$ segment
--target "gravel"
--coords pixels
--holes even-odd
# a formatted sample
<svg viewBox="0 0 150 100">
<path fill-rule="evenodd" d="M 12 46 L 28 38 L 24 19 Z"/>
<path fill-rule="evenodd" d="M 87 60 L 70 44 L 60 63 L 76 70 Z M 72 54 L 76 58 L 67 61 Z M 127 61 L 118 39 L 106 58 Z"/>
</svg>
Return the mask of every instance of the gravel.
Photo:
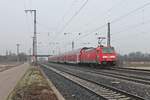
<svg viewBox="0 0 150 100">
<path fill-rule="evenodd" d="M 103 99 L 95 94 L 94 94 L 86 89 L 76 84 L 69 80 L 68 80 L 65 78 L 50 70 L 44 67 L 41 67 L 45 73 L 52 82 L 64 97 L 66 100 L 103 100 Z"/>
<path fill-rule="evenodd" d="M 96 82 L 106 84 L 120 89 L 128 92 L 129 93 L 135 94 L 139 96 L 143 97 L 147 100 L 150 100 L 150 86 L 146 85 L 144 85 L 133 82 L 122 80 L 115 78 L 111 78 L 106 76 L 98 75 L 90 74 L 86 72 L 83 72 L 77 71 L 77 69 L 80 70 L 82 69 L 77 67 L 76 68 L 70 67 L 69 66 L 65 67 L 65 65 L 51 64 L 56 66 L 52 66 L 60 70 L 68 71 L 72 73 L 73 74 L 81 76 L 79 77 L 87 78 L 91 80 L 96 81 Z M 76 70 L 71 70 L 74 69 Z"/>
</svg>

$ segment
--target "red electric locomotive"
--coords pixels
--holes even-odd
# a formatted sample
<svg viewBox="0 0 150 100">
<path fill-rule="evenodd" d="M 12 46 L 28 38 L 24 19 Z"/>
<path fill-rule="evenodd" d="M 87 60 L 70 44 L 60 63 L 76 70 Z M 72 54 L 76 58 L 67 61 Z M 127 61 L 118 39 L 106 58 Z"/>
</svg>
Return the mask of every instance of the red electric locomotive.
<svg viewBox="0 0 150 100">
<path fill-rule="evenodd" d="M 117 60 L 117 56 L 113 47 L 109 47 L 99 46 L 96 48 L 88 48 L 84 49 L 81 51 L 80 62 L 83 63 L 88 63 L 90 64 L 103 65 L 101 64 L 105 65 L 109 65 L 107 64 L 111 65 L 115 65 Z"/>
<path fill-rule="evenodd" d="M 102 46 L 98 46 L 97 48 L 90 47 L 86 47 L 76 50 L 74 50 L 70 52 L 65 53 L 61 55 L 49 57 L 49 61 L 52 62 L 70 63 L 79 64 L 86 64 L 101 65 L 116 65 L 117 59 L 117 55 L 113 47 L 107 47 L 100 45 Z"/>
</svg>

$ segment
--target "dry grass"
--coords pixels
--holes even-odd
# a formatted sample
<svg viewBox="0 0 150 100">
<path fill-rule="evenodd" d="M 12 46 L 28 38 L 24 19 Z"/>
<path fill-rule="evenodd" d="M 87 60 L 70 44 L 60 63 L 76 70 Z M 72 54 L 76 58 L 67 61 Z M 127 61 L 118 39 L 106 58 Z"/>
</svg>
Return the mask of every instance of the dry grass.
<svg viewBox="0 0 150 100">
<path fill-rule="evenodd" d="M 8 100 L 57 100 L 57 98 L 55 94 L 49 86 L 46 80 L 41 73 L 39 69 L 38 71 L 38 68 L 32 68 L 28 70 L 24 76 L 20 81 L 14 90 L 10 95 L 8 98 Z"/>
</svg>

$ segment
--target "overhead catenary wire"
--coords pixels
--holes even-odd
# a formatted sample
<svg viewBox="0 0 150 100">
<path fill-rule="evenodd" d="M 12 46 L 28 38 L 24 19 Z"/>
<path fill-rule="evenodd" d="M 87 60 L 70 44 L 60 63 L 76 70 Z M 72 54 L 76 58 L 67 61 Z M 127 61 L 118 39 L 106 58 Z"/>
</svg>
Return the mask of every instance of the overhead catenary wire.
<svg viewBox="0 0 150 100">
<path fill-rule="evenodd" d="M 85 37 L 90 35 L 92 35 L 88 33 L 91 33 L 96 32 L 98 30 L 102 29 L 108 25 L 106 24 L 105 24 L 101 26 L 96 28 L 96 29 L 91 30 L 91 31 L 86 34 L 85 34 L 80 37 L 76 39 L 73 39 L 73 41 L 76 41 L 83 37 Z M 70 42 L 67 42 L 68 45 Z M 81 32 L 81 34 L 82 34 L 82 33 Z"/>
<path fill-rule="evenodd" d="M 78 11 L 74 13 L 74 14 L 66 23 L 60 31 L 59 33 L 62 33 L 66 28 L 73 20 L 81 11 L 86 5 L 87 4 L 89 0 L 86 0 L 82 6 L 80 7 Z"/>
<path fill-rule="evenodd" d="M 89 0 L 86 0 L 78 10 L 79 11 L 76 11 L 72 17 L 67 21 L 63 27 L 58 33 L 63 33 L 63 32 L 66 28 L 74 19 L 81 11 L 87 4 Z M 60 35 L 56 35 L 54 36 L 58 36 L 57 39 Z"/>
<path fill-rule="evenodd" d="M 147 3 L 143 5 L 125 14 L 120 16 L 120 17 L 117 18 L 109 22 L 112 24 L 120 21 L 125 18 L 129 16 L 135 12 L 149 5 L 150 5 L 150 3 Z M 107 24 L 105 24 L 101 26 L 91 30 L 92 31 L 84 32 L 88 34 L 83 34 L 79 37 L 75 38 L 77 37 L 74 38 L 78 40 L 79 39 L 90 35 L 94 32 L 101 30 L 101 29 L 106 27 Z M 134 26 L 137 27 L 141 25 L 136 25 L 138 26 Z M 119 31 L 117 34 L 120 33 Z M 132 29 L 134 27 L 133 25 Z M 66 26 L 67 27 L 69 24 Z M 47 28 L 48 30 L 48 27 Z M 126 30 L 125 29 L 125 31 L 126 31 Z"/>
<path fill-rule="evenodd" d="M 149 2 L 147 3 L 146 3 L 143 5 L 137 8 L 136 8 L 133 10 L 115 19 L 109 22 L 111 23 L 115 23 L 127 17 L 137 11 L 138 11 L 143 8 L 150 5 L 150 2 Z"/>
<path fill-rule="evenodd" d="M 80 12 L 88 2 L 88 0 L 86 0 L 86 1 L 80 8 L 70 19 L 64 26 L 61 31 L 57 32 L 60 33 L 69 25 L 69 24 Z M 118 2 L 118 3 L 114 5 L 106 11 L 106 13 L 111 11 L 115 6 L 116 8 L 116 5 L 118 5 L 123 1 L 121 0 L 121 2 Z M 62 19 L 64 20 L 65 15 L 70 11 L 68 11 L 63 15 Z M 93 30 L 94 31 L 99 30 L 97 29 L 101 28 L 101 26 Z M 71 5 L 70 7 L 77 1 L 75 0 L 74 0 Z"/>
<path fill-rule="evenodd" d="M 94 29 L 90 31 L 78 38 L 75 40 L 78 40 L 83 37 L 86 37 L 92 34 L 89 33 L 92 33 L 104 28 L 105 27 L 108 25 L 106 24 L 103 25 Z"/>
<path fill-rule="evenodd" d="M 112 11 L 113 9 L 119 5 L 124 1 L 126 0 L 120 0 L 120 1 L 113 5 L 105 11 L 99 14 L 99 16 L 102 15 L 100 16 L 105 15 L 106 17 L 107 13 L 108 13 Z M 94 22 L 94 21 L 91 22 L 85 24 L 89 24 L 90 23 L 90 24 Z M 94 18 L 94 20 L 95 20 L 95 19 Z"/>
<path fill-rule="evenodd" d="M 134 10 L 131 11 L 115 19 L 109 22 L 112 23 L 110 24 L 115 23 L 123 19 L 137 11 L 145 7 L 150 5 L 150 2 L 149 2 L 147 3 L 146 3 L 139 7 L 134 9 Z M 75 40 L 81 39 L 79 38 L 85 37 L 89 35 L 91 35 L 89 34 L 97 31 L 105 27 L 107 24 L 105 24 L 101 26 L 94 29 L 81 37 L 80 37 L 77 39 Z"/>
<path fill-rule="evenodd" d="M 77 0 L 73 0 L 69 8 L 65 13 L 62 18 L 63 22 L 65 18 L 65 17 L 69 12 L 71 8 L 74 4 L 76 1 Z"/>
<path fill-rule="evenodd" d="M 121 3 L 122 3 L 123 0 L 121 0 L 121 1 L 117 3 L 111 7 L 106 11 L 102 13 L 101 14 L 101 15 L 109 12 L 113 10 L 111 9 L 113 9 L 118 5 Z M 107 24 L 105 24 L 101 26 L 94 29 L 89 32 L 89 31 L 85 31 L 84 33 L 88 32 L 88 33 L 95 32 L 105 27 Z M 90 35 L 91 34 L 86 34 L 78 38 L 78 36 L 72 41 L 77 40 L 83 37 Z M 76 40 L 76 38 L 77 38 L 77 39 Z"/>
<path fill-rule="evenodd" d="M 62 17 L 62 19 L 59 23 L 58 26 L 57 26 L 58 28 L 56 29 L 59 30 L 59 27 L 58 27 L 59 25 L 60 27 L 61 23 L 64 23 L 65 17 L 69 12 L 71 9 L 71 8 L 76 1 L 77 0 L 73 0 L 70 6 L 69 7 L 69 8 L 64 14 Z M 58 31 L 58 33 L 59 33 L 59 32 Z"/>
<path fill-rule="evenodd" d="M 141 26 L 148 24 L 150 24 L 150 19 L 143 22 L 141 22 L 139 23 L 134 25 L 128 26 L 129 27 L 125 29 L 117 32 L 113 32 L 116 33 L 114 35 L 124 32 L 131 30 L 133 30 Z M 143 25 L 143 23 L 144 23 L 144 24 Z"/>
</svg>

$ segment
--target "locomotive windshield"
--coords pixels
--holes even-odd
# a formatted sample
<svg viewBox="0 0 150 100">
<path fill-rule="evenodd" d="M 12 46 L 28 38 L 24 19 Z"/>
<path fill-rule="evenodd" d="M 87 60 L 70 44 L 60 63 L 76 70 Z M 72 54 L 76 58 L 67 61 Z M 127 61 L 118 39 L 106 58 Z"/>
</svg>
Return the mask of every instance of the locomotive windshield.
<svg viewBox="0 0 150 100">
<path fill-rule="evenodd" d="M 112 47 L 104 47 L 102 50 L 103 53 L 113 53 L 114 52 L 114 48 Z"/>
</svg>

